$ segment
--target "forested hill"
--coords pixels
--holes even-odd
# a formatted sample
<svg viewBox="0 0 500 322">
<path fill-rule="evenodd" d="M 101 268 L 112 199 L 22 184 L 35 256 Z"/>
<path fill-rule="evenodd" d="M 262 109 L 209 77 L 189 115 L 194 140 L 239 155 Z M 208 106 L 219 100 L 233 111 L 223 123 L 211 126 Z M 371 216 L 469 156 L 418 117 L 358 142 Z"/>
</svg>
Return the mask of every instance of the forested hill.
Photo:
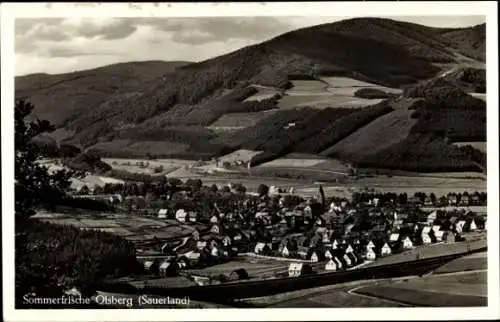
<svg viewBox="0 0 500 322">
<path fill-rule="evenodd" d="M 151 62 L 122 64 L 81 72 L 58 75 L 36 74 L 16 78 L 16 98 L 27 97 L 36 107 L 34 114 L 56 123 L 61 139 L 87 147 L 113 140 L 135 140 L 134 149 L 141 153 L 140 137 L 147 129 L 147 140 L 152 137 L 178 143 L 180 150 L 189 145 L 186 154 L 197 152 L 193 142 L 206 149 L 203 141 L 213 141 L 215 134 L 206 132 L 206 127 L 224 114 L 250 112 L 272 109 L 279 96 L 261 103 L 243 102 L 256 92 L 254 84 L 281 90 L 291 87 L 290 75 L 311 76 L 313 69 L 316 76 L 340 76 L 395 88 L 432 78 L 443 70 L 439 66 L 456 64 L 464 57 L 484 62 L 485 25 L 459 29 L 443 29 L 379 18 L 354 18 L 333 23 L 314 26 L 289 32 L 262 43 L 242 48 L 234 52 L 197 63 L 173 62 Z M 193 126 L 198 128 L 193 135 Z"/>
</svg>

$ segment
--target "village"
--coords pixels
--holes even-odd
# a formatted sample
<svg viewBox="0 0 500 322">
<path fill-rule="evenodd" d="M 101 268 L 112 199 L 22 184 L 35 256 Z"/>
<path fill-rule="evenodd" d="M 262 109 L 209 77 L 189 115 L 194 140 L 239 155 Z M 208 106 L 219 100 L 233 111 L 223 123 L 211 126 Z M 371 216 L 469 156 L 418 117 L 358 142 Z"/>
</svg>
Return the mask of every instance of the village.
<svg viewBox="0 0 500 322">
<path fill-rule="evenodd" d="M 296 277 L 302 275 L 356 269 L 385 257 L 434 244 L 451 245 L 465 240 L 463 234 L 486 230 L 486 193 L 452 193 L 439 197 L 418 193 L 411 197 L 401 194 L 364 192 L 354 193 L 352 199 L 327 197 L 319 186 L 318 196 L 306 199 L 294 194 L 292 189 L 260 186 L 257 192 L 246 192 L 244 185 L 204 186 L 200 180 L 188 180 L 184 185 L 177 181 L 174 188 L 160 185 L 130 189 L 121 185 L 109 184 L 99 192 L 114 192 L 109 194 L 92 194 L 86 189 L 76 193 L 74 197 L 104 201 L 119 210 L 143 217 L 191 228 L 188 233 L 162 238 L 134 239 L 138 258 L 144 264 L 144 277 L 153 279 L 188 275 L 197 285 L 203 285 L 258 278 L 262 278 L 261 274 L 253 274 L 242 259 L 280 263 L 268 277 Z M 220 274 L 214 274 L 211 268 L 234 262 Z M 418 251 L 412 260 L 420 259 Z M 138 193 L 130 195 L 135 189 Z"/>
</svg>

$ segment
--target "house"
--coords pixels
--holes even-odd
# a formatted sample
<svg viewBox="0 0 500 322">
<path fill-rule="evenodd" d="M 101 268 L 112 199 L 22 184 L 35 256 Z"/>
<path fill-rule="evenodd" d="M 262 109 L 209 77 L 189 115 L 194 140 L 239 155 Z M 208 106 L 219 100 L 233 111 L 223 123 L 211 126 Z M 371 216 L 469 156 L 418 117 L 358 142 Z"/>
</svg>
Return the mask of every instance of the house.
<svg viewBox="0 0 500 322">
<path fill-rule="evenodd" d="M 442 238 L 441 238 L 443 242 L 450 243 L 454 243 L 456 240 L 456 234 L 452 231 L 445 231 L 443 234 Z"/>
<path fill-rule="evenodd" d="M 342 258 L 344 262 L 345 262 L 347 267 L 352 267 L 354 264 L 351 259 L 348 255 L 349 254 L 345 253 Z"/>
<path fill-rule="evenodd" d="M 460 205 L 464 206 L 468 206 L 470 202 L 470 200 L 469 195 L 463 195 L 461 196 Z"/>
<path fill-rule="evenodd" d="M 376 258 L 377 257 L 375 252 L 373 248 L 367 247 L 366 258 L 367 260 L 374 261 Z"/>
<path fill-rule="evenodd" d="M 174 263 L 169 261 L 165 261 L 161 263 L 159 267 L 159 275 L 164 277 L 171 276 L 176 276 L 177 274 L 177 270 L 178 266 Z"/>
<path fill-rule="evenodd" d="M 463 232 L 463 229 L 466 223 L 466 221 L 464 220 L 459 220 L 455 226 L 455 228 L 456 232 L 460 234 L 461 233 Z"/>
<path fill-rule="evenodd" d="M 335 239 L 332 244 L 332 249 L 337 249 L 339 244 L 337 240 Z"/>
<path fill-rule="evenodd" d="M 319 261 L 319 257 L 317 253 L 316 252 L 312 252 L 311 256 L 310 257 L 310 261 L 313 262 L 317 262 Z"/>
<path fill-rule="evenodd" d="M 435 231 L 434 234 L 437 242 L 441 242 L 443 239 L 444 231 L 438 230 L 439 231 Z"/>
<path fill-rule="evenodd" d="M 288 246 L 284 246 L 281 251 L 282 256 L 285 257 L 289 257 L 290 255 L 290 253 L 287 247 Z"/>
<path fill-rule="evenodd" d="M 331 251 L 327 249 L 325 252 L 325 255 L 324 255 L 326 259 L 332 259 L 333 257 L 333 255 Z"/>
<path fill-rule="evenodd" d="M 325 268 L 325 270 L 330 271 L 337 271 L 339 269 L 336 261 L 330 258 L 330 260 L 326 263 Z"/>
<path fill-rule="evenodd" d="M 196 245 L 196 248 L 199 250 L 201 250 L 205 248 L 206 246 L 207 248 L 207 242 L 205 241 L 198 241 Z"/>
<path fill-rule="evenodd" d="M 463 231 L 466 232 L 473 231 L 477 230 L 477 226 L 476 222 L 474 218 L 471 218 L 467 219 L 463 227 Z"/>
<path fill-rule="evenodd" d="M 177 221 L 182 222 L 186 222 L 187 213 L 184 209 L 180 209 L 175 213 L 175 217 Z"/>
<path fill-rule="evenodd" d="M 258 243 L 257 243 L 254 249 L 254 252 L 257 254 L 262 254 L 266 255 L 270 253 L 271 251 L 271 249 L 269 245 L 265 243 L 261 242 L 260 242 Z"/>
<path fill-rule="evenodd" d="M 354 252 L 354 251 L 353 247 L 349 244 L 345 251 L 346 253 L 350 253 Z"/>
<path fill-rule="evenodd" d="M 156 273 L 158 269 L 158 262 L 156 261 L 145 261 L 144 264 L 144 268 L 146 272 L 151 273 Z"/>
<path fill-rule="evenodd" d="M 403 240 L 403 249 L 406 250 L 413 249 L 414 246 L 412 240 L 408 237 L 410 236 L 406 236 Z"/>
<path fill-rule="evenodd" d="M 211 256 L 215 257 L 219 257 L 219 248 L 216 246 L 212 246 L 210 250 L 210 252 Z"/>
<path fill-rule="evenodd" d="M 289 272 L 289 277 L 297 277 L 305 275 L 313 273 L 312 272 L 312 268 L 310 265 L 303 263 L 291 263 L 289 266 L 288 274 Z"/>
<path fill-rule="evenodd" d="M 230 237 L 226 235 L 222 240 L 222 245 L 223 243 L 224 247 L 229 247 L 231 245 L 232 241 Z"/>
<path fill-rule="evenodd" d="M 211 227 L 210 231 L 211 233 L 216 234 L 220 234 L 220 226 L 216 224 L 215 224 Z"/>
<path fill-rule="evenodd" d="M 432 212 L 427 216 L 427 222 L 430 226 L 431 225 L 433 224 L 437 217 L 437 210 L 436 210 Z"/>
<path fill-rule="evenodd" d="M 188 218 L 190 222 L 197 222 L 198 218 L 198 216 L 197 212 L 190 211 L 188 214 Z"/>
<path fill-rule="evenodd" d="M 163 219 L 167 218 L 168 210 L 169 209 L 160 209 L 158 212 L 158 217 L 159 219 Z"/>
<path fill-rule="evenodd" d="M 381 256 L 387 256 L 392 254 L 392 250 L 388 244 L 389 243 L 384 243 L 384 244 L 381 249 L 380 252 Z"/>
<path fill-rule="evenodd" d="M 429 234 L 422 234 L 421 237 L 422 243 L 425 244 L 431 244 L 432 242 L 432 240 Z"/>
<path fill-rule="evenodd" d="M 357 257 L 354 253 L 346 253 L 345 256 L 348 256 L 351 261 L 352 265 L 353 266 L 357 265 L 359 262 L 358 258 Z"/>
<path fill-rule="evenodd" d="M 394 233 L 390 235 L 389 240 L 391 242 L 397 242 L 399 239 L 399 235 L 398 233 Z"/>
<path fill-rule="evenodd" d="M 367 249 L 372 248 L 376 247 L 375 246 L 375 245 L 372 240 L 370 240 L 367 245 L 366 247 Z"/>
<path fill-rule="evenodd" d="M 435 233 L 441 229 L 441 226 L 439 225 L 433 225 L 432 228 L 433 232 Z"/>
<path fill-rule="evenodd" d="M 215 224 L 219 222 L 219 219 L 217 215 L 213 215 L 210 219 L 210 223 Z"/>
</svg>

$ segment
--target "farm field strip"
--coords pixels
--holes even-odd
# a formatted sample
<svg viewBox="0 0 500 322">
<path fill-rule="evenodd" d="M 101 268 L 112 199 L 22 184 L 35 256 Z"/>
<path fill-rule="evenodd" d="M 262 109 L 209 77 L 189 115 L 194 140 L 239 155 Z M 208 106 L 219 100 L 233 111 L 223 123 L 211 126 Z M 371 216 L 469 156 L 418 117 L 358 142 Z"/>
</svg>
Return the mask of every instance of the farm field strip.
<svg viewBox="0 0 500 322">
<path fill-rule="evenodd" d="M 416 124 L 417 120 L 410 117 L 413 111 L 406 109 L 397 109 L 392 112 L 383 115 L 357 130 L 331 147 L 325 150 L 322 154 L 328 155 L 332 153 L 337 153 L 362 155 L 373 154 L 378 152 L 392 145 L 403 141 L 409 134 L 412 127 Z"/>
</svg>

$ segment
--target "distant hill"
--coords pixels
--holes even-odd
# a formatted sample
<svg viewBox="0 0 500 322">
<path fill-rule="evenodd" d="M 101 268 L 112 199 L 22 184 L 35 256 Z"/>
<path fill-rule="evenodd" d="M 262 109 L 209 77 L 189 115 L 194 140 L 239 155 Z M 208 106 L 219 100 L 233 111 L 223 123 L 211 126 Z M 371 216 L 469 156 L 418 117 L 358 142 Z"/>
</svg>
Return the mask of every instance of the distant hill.
<svg viewBox="0 0 500 322">
<path fill-rule="evenodd" d="M 291 79 L 313 80 L 322 77 L 340 77 L 393 88 L 420 86 L 433 87 L 444 66 L 457 69 L 464 60 L 480 64 L 485 62 L 485 25 L 459 29 L 443 29 L 379 18 L 355 18 L 291 31 L 259 44 L 242 48 L 231 53 L 196 63 L 155 61 L 118 64 L 86 71 L 58 75 L 36 74 L 16 78 L 16 98 L 29 98 L 36 107 L 34 115 L 48 119 L 57 125 L 57 138 L 80 147 L 97 151 L 103 155 L 124 157 L 151 154 L 189 158 L 208 158 L 227 153 L 239 148 L 262 149 L 266 152 L 259 162 L 291 152 L 320 153 L 382 116 L 394 110 L 385 103 L 373 103 L 371 107 L 349 111 L 337 106 L 322 112 L 293 107 L 287 112 L 278 110 L 278 102 L 292 85 Z M 259 113 L 273 110 L 255 123 L 234 133 L 213 132 L 210 126 L 227 114 L 236 119 L 237 113 Z M 466 88 L 473 90 L 482 84 L 482 72 L 468 70 L 465 83 L 475 85 Z M 246 100 L 258 92 L 261 87 L 277 94 L 262 100 Z M 445 82 L 447 86 L 457 86 L 462 89 L 464 74 L 456 72 L 450 76 L 461 82 Z M 437 140 L 421 140 L 419 136 L 411 141 L 423 146 Z M 284 133 L 283 128 L 292 123 L 297 126 Z M 429 124 L 419 121 L 420 129 L 429 128 Z M 384 133 L 379 124 L 375 127 L 379 133 Z M 465 118 L 471 118 L 470 113 L 462 112 Z M 482 130 L 474 129 L 476 138 Z M 447 114 L 456 112 L 449 108 Z M 394 147 L 387 147 L 394 154 Z"/>
</svg>

